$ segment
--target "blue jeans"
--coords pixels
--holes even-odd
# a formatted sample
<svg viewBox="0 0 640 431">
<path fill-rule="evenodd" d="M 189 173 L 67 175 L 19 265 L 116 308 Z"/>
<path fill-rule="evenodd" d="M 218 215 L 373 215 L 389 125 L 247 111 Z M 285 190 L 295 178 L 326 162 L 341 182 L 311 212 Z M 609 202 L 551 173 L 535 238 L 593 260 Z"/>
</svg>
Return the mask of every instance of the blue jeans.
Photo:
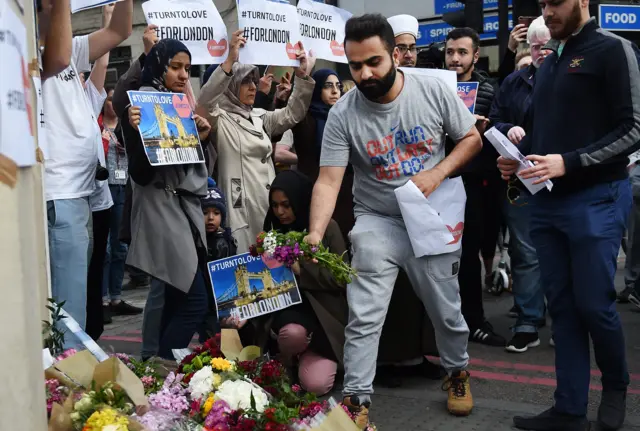
<svg viewBox="0 0 640 431">
<path fill-rule="evenodd" d="M 545 300 L 540 278 L 540 269 L 536 252 L 530 237 L 530 224 L 532 205 L 531 196 L 526 196 L 524 191 L 512 204 L 508 199 L 505 199 L 505 209 L 504 213 L 510 234 L 509 254 L 511 259 L 511 266 L 513 277 L 513 290 L 515 306 L 518 311 L 518 317 L 513 329 L 513 333 L 532 333 L 537 332 L 539 326 L 544 322 L 546 309 Z"/>
<path fill-rule="evenodd" d="M 118 236 L 121 222 L 125 199 L 125 186 L 117 185 L 109 185 L 114 205 L 111 210 L 111 216 L 109 232 L 109 240 L 107 244 L 107 252 L 105 258 L 104 265 L 102 291 L 103 302 L 114 301 L 120 300 L 125 269 L 125 262 L 127 254 L 127 245 L 119 241 Z"/>
<path fill-rule="evenodd" d="M 164 359 L 174 359 L 171 349 L 182 349 L 188 347 L 194 335 L 201 327 L 208 309 L 207 286 L 202 271 L 198 270 L 188 293 L 183 292 L 171 286 L 165 285 L 165 304 L 162 317 L 162 329 L 158 352 L 158 356 Z"/>
<path fill-rule="evenodd" d="M 55 200 L 47 201 L 47 207 L 50 263 L 52 296 L 59 303 L 65 301 L 64 309 L 77 321 L 81 328 L 85 329 L 86 321 L 87 283 L 89 248 L 89 229 L 90 211 L 88 198 Z M 67 339 L 65 343 L 66 348 L 74 347 L 77 343 L 72 340 Z M 67 338 L 73 337 L 69 332 Z"/>
<path fill-rule="evenodd" d="M 625 342 L 620 319 L 616 309 L 616 291 L 614 285 L 618 254 L 632 204 L 631 188 L 628 180 L 599 184 L 571 194 L 553 195 L 544 191 L 535 196 L 531 219 L 531 236 L 539 258 L 542 281 L 552 321 L 555 344 L 557 388 L 555 392 L 555 408 L 563 413 L 582 416 L 587 412 L 590 377 L 590 359 L 589 336 L 593 343 L 596 362 L 602 373 L 603 390 L 625 390 L 629 383 L 625 351 Z"/>
</svg>

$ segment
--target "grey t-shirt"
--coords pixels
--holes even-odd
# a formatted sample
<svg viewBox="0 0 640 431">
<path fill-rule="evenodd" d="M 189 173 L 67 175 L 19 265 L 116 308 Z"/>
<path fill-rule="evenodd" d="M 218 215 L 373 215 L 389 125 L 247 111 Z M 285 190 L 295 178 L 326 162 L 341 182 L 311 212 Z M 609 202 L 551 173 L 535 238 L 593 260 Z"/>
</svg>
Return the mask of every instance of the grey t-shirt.
<svg viewBox="0 0 640 431">
<path fill-rule="evenodd" d="M 438 78 L 419 75 L 404 74 L 404 86 L 399 96 L 392 103 L 380 104 L 369 101 L 359 90 L 350 91 L 330 110 L 324 131 L 320 166 L 345 167 L 349 162 L 353 165 L 355 176 L 353 190 L 355 205 L 355 215 L 374 213 L 389 216 L 402 216 L 393 191 L 403 185 L 414 175 L 434 167 L 445 158 L 445 133 L 458 142 L 475 126 L 476 120 L 459 97 Z"/>
</svg>

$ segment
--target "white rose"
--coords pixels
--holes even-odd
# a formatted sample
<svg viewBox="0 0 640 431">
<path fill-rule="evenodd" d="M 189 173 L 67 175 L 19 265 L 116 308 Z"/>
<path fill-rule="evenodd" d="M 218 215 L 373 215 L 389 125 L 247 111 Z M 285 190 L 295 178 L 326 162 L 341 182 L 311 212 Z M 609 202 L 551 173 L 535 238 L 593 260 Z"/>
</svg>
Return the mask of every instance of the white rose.
<svg viewBox="0 0 640 431">
<path fill-rule="evenodd" d="M 215 399 L 227 402 L 231 409 L 236 410 L 240 409 L 247 410 L 251 408 L 251 395 L 253 394 L 256 410 L 262 414 L 269 402 L 268 396 L 264 390 L 245 381 L 238 380 L 236 381 L 225 381 L 218 389 L 215 395 Z"/>
<path fill-rule="evenodd" d="M 211 366 L 205 366 L 194 374 L 189 384 L 189 390 L 193 399 L 204 399 L 213 391 L 214 387 L 214 378 L 213 371 Z"/>
</svg>

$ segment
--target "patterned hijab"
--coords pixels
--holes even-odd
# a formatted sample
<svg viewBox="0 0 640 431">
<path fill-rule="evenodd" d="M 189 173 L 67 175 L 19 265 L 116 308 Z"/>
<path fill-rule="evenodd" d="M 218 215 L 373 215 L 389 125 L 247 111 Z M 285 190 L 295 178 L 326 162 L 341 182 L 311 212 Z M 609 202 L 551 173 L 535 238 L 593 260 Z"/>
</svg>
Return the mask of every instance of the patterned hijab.
<svg viewBox="0 0 640 431">
<path fill-rule="evenodd" d="M 253 107 L 242 103 L 239 98 L 240 93 L 240 89 L 242 82 L 245 78 L 250 77 L 257 86 L 260 78 L 258 67 L 251 65 L 242 64 L 237 62 L 232 67 L 233 75 L 228 87 L 220 98 L 218 104 L 219 108 L 227 112 L 239 115 L 246 119 L 250 119 L 250 114 Z"/>
<path fill-rule="evenodd" d="M 165 77 L 170 63 L 174 56 L 181 52 L 186 52 L 191 60 L 191 55 L 187 47 L 180 41 L 173 39 L 164 39 L 156 43 L 147 56 L 144 65 L 142 72 L 142 77 L 141 86 L 152 87 L 161 92 L 171 92 L 165 86 Z"/>
</svg>

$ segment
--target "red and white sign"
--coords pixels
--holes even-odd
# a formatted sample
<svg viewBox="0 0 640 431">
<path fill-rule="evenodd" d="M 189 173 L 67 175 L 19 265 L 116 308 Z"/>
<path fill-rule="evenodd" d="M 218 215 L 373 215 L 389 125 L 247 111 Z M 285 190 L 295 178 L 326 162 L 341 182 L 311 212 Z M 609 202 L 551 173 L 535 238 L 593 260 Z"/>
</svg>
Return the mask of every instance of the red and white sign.
<svg viewBox="0 0 640 431">
<path fill-rule="evenodd" d="M 184 43 L 190 51 L 192 58 L 192 64 L 219 64 L 225 61 L 228 54 L 228 39 L 226 27 L 212 0 L 149 0 L 141 5 L 148 24 L 158 25 L 157 33 L 160 40 L 169 38 L 178 40 Z"/>
<path fill-rule="evenodd" d="M 237 0 L 238 18 L 239 29 L 244 29 L 244 36 L 247 40 L 245 47 L 240 50 L 240 62 L 244 64 L 283 66 L 298 66 L 297 52 L 300 48 L 298 44 L 302 39 L 300 35 L 296 7 L 289 4 L 280 3 L 264 0 Z M 304 47 L 308 51 L 309 47 Z"/>
<path fill-rule="evenodd" d="M 300 0 L 297 6 L 297 10 L 301 37 L 307 51 L 313 50 L 316 57 L 330 61 L 335 62 L 347 63 L 344 46 L 344 31 L 346 22 L 352 15 L 350 12 L 330 5 L 310 0 Z"/>
</svg>

